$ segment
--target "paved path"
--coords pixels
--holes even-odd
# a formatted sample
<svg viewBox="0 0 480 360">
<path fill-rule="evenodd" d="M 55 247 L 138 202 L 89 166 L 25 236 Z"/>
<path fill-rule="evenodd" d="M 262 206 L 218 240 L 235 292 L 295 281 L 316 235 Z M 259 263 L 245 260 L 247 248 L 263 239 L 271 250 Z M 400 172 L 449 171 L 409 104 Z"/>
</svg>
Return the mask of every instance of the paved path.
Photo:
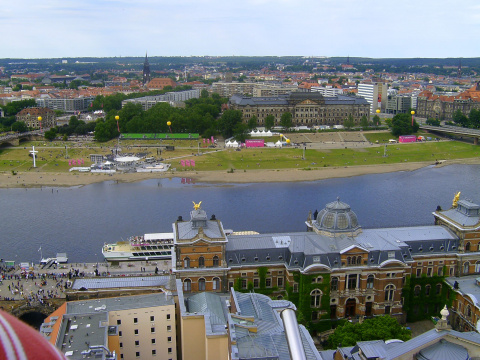
<svg viewBox="0 0 480 360">
<path fill-rule="evenodd" d="M 143 276 L 154 275 L 157 268 L 159 275 L 168 274 L 171 268 L 170 261 L 159 260 L 147 262 L 143 261 L 121 262 L 119 266 L 113 266 L 105 262 L 98 263 L 71 263 L 58 265 L 56 269 L 52 267 L 48 269 L 43 269 L 38 264 L 31 268 L 27 279 L 24 271 L 17 266 L 14 271 L 1 272 L 2 280 L 0 286 L 0 300 L 21 300 L 29 297 L 53 298 L 51 297 L 64 298 L 65 285 L 71 286 L 76 277 L 88 278 L 98 276 L 102 277 L 131 276 Z"/>
</svg>

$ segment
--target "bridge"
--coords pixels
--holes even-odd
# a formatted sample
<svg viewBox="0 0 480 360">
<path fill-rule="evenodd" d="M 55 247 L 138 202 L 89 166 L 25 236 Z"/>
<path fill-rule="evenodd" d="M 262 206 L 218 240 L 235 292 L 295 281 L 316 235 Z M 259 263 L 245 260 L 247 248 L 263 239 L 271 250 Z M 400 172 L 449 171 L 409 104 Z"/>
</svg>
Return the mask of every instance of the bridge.
<svg viewBox="0 0 480 360">
<path fill-rule="evenodd" d="M 25 132 L 21 133 L 9 134 L 2 136 L 0 136 L 0 145 L 5 144 L 7 144 L 13 146 L 17 146 L 19 145 L 21 140 L 27 141 L 32 140 L 41 140 L 45 139 L 43 133 L 39 130 L 34 130 L 36 131 Z"/>
<path fill-rule="evenodd" d="M 480 136 L 480 130 L 466 128 L 454 126 L 445 125 L 439 126 L 432 126 L 428 125 L 420 124 L 420 129 L 429 131 L 430 132 L 444 133 L 453 134 L 470 137 L 474 137 L 474 145 L 478 145 L 478 140 Z"/>
</svg>

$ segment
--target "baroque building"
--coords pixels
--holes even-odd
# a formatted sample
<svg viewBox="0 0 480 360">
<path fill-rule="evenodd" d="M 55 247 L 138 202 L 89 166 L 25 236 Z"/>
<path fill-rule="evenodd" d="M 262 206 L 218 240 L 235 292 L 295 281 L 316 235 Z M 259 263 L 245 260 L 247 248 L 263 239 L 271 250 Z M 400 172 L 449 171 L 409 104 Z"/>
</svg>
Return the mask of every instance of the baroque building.
<svg viewBox="0 0 480 360">
<path fill-rule="evenodd" d="M 293 126 L 338 125 L 342 125 L 344 121 L 351 116 L 355 123 L 359 123 L 362 116 L 369 116 L 370 109 L 370 105 L 364 98 L 339 95 L 332 97 L 325 97 L 321 94 L 317 92 L 291 92 L 293 93 L 271 97 L 249 97 L 238 95 L 232 96 L 229 101 L 229 108 L 242 111 L 244 121 L 248 122 L 251 117 L 256 116 L 258 120 L 258 126 L 265 126 L 265 118 L 269 115 L 273 115 L 275 119 L 275 125 L 280 125 L 281 116 L 286 112 L 292 113 Z"/>
<path fill-rule="evenodd" d="M 26 108 L 17 113 L 16 117 L 16 121 L 24 122 L 28 128 L 37 129 L 41 128 L 46 129 L 56 126 L 56 115 L 54 111 L 50 109 L 42 107 L 29 107 L 31 108 Z M 39 117 L 43 118 L 39 121 Z"/>
<path fill-rule="evenodd" d="M 471 109 L 480 109 L 480 82 L 477 82 L 475 86 L 463 92 L 456 96 L 451 96 L 436 94 L 427 90 L 420 93 L 417 100 L 417 106 L 416 115 L 419 117 L 430 118 L 442 120 L 452 120 L 454 114 L 458 109 L 464 114 L 468 116 Z"/>
</svg>

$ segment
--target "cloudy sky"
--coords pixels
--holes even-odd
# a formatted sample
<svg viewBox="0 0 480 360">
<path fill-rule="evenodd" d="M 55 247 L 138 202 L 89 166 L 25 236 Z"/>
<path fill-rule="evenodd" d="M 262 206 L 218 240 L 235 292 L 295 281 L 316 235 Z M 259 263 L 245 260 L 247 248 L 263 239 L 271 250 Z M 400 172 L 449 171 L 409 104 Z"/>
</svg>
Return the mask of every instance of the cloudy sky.
<svg viewBox="0 0 480 360">
<path fill-rule="evenodd" d="M 147 50 L 150 56 L 231 55 L 281 55 L 375 57 L 480 57 L 480 0 L 406 0 L 398 1 L 376 0 L 123 0 L 5 0 L 0 13 L 0 58 L 14 58 L 143 56 Z"/>
</svg>

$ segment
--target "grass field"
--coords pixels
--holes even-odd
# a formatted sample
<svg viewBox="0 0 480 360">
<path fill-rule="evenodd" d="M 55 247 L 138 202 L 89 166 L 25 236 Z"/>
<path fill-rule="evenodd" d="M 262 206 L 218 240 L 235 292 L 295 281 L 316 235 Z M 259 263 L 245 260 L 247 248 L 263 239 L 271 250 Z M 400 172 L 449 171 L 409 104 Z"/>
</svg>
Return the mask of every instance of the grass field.
<svg viewBox="0 0 480 360">
<path fill-rule="evenodd" d="M 165 162 L 171 163 L 173 168 L 181 169 L 180 162 L 181 158 L 194 159 L 196 163 L 196 169 L 202 171 L 223 170 L 286 169 L 303 169 L 307 170 L 328 167 L 385 164 L 408 162 L 416 162 L 457 159 L 480 157 L 480 147 L 465 143 L 453 141 L 435 141 L 419 143 L 378 145 L 373 147 L 323 150 L 307 149 L 303 160 L 303 148 L 286 148 L 281 149 L 269 148 L 243 149 L 239 152 L 232 149 L 213 149 L 201 146 L 201 156 L 197 156 L 198 150 L 198 141 L 190 141 L 162 142 L 162 144 L 175 145 L 175 151 L 162 150 L 159 154 L 157 148 L 151 146 L 159 144 L 154 142 L 127 140 L 120 143 L 123 152 L 163 158 Z M 4 172 L 19 171 L 28 171 L 33 169 L 33 161 L 29 154 L 32 144 L 38 150 L 37 159 L 37 170 L 48 172 L 66 172 L 69 168 L 68 161 L 65 157 L 65 145 L 68 146 L 68 159 L 77 159 L 84 158 L 86 167 L 90 165 L 90 154 L 110 154 L 112 149 L 117 143 L 113 141 L 104 144 L 88 143 L 81 144 L 69 142 L 42 142 L 22 143 L 20 147 L 0 148 L 0 171 Z M 390 139 L 392 134 L 384 133 L 369 133 L 367 138 L 374 143 L 376 137 Z"/>
</svg>

